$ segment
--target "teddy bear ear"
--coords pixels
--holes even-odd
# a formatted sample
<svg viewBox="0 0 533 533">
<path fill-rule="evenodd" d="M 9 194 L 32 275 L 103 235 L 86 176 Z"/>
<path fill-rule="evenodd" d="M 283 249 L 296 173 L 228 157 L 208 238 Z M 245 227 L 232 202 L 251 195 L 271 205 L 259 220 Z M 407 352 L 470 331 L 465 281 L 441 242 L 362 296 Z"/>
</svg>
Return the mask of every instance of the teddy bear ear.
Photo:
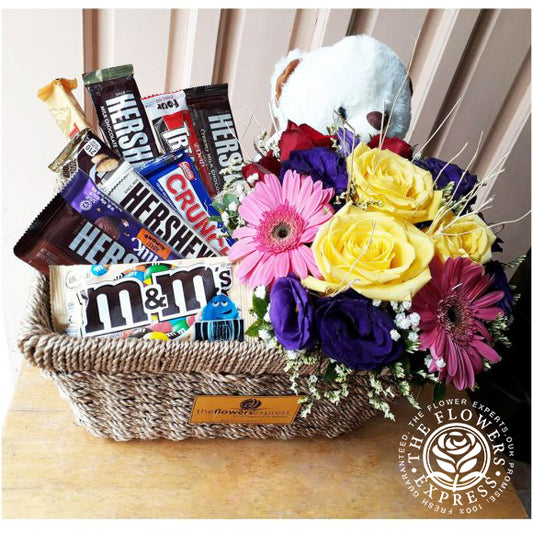
<svg viewBox="0 0 533 533">
<path fill-rule="evenodd" d="M 299 64 L 302 59 L 294 59 L 287 64 L 285 68 L 278 77 L 276 81 L 275 88 L 275 95 L 276 103 L 280 104 L 279 103 L 279 99 L 281 95 L 283 87 L 291 75 Z"/>
</svg>

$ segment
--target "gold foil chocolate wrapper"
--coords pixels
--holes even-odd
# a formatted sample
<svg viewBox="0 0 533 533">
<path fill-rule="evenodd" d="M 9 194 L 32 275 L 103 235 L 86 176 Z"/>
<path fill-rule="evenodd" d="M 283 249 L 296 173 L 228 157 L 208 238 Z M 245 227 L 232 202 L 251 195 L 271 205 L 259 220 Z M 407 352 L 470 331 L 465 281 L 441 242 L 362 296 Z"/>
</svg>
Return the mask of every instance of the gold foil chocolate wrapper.
<svg viewBox="0 0 533 533">
<path fill-rule="evenodd" d="M 67 137 L 71 138 L 78 132 L 89 127 L 85 114 L 72 92 L 77 86 L 77 81 L 63 78 L 58 78 L 39 90 L 37 94 L 40 99 L 46 103 L 54 119 Z"/>
</svg>

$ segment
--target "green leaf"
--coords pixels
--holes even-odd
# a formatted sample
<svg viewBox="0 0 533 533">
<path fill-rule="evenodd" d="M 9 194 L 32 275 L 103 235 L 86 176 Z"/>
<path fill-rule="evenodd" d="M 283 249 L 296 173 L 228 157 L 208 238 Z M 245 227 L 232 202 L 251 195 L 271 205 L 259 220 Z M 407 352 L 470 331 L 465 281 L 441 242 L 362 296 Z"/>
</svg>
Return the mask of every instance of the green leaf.
<svg viewBox="0 0 533 533">
<path fill-rule="evenodd" d="M 216 222 L 222 222 L 222 220 L 221 216 L 209 216 L 208 219 L 209 221 Z"/>
<path fill-rule="evenodd" d="M 246 331 L 246 335 L 247 335 L 251 337 L 258 337 L 259 335 L 259 330 L 261 325 L 261 321 L 257 321 L 252 324 L 249 327 Z"/>
<path fill-rule="evenodd" d="M 434 385 L 433 396 L 433 402 L 437 404 L 440 400 L 444 399 L 446 392 L 446 385 L 443 383 L 437 383 Z"/>
<path fill-rule="evenodd" d="M 232 194 L 225 194 L 222 200 L 224 209 L 227 209 L 230 203 L 235 202 L 238 206 L 239 202 L 238 197 Z"/>
<path fill-rule="evenodd" d="M 265 299 L 258 298 L 254 293 L 252 302 L 254 311 L 257 316 L 262 319 L 265 315 L 268 309 L 268 301 Z"/>
<path fill-rule="evenodd" d="M 216 209 L 217 211 L 222 212 L 226 210 L 223 204 L 222 204 L 218 202 L 212 202 L 212 207 Z"/>
<path fill-rule="evenodd" d="M 336 363 L 332 362 L 330 362 L 323 377 L 324 381 L 333 381 L 335 380 L 337 376 L 336 367 Z"/>
</svg>

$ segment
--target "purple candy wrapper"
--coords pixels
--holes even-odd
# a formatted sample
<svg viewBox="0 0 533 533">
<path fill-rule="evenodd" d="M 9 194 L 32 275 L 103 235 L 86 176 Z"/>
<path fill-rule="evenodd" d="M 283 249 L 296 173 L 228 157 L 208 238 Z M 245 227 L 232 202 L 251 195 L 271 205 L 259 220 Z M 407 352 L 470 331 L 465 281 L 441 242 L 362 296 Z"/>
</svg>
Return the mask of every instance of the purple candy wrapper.
<svg viewBox="0 0 533 533">
<path fill-rule="evenodd" d="M 95 184 L 85 172 L 78 170 L 60 193 L 69 204 L 84 217 L 130 251 L 139 257 L 141 261 L 153 261 L 182 258 L 171 247 L 151 232 L 97 188 Z"/>
</svg>

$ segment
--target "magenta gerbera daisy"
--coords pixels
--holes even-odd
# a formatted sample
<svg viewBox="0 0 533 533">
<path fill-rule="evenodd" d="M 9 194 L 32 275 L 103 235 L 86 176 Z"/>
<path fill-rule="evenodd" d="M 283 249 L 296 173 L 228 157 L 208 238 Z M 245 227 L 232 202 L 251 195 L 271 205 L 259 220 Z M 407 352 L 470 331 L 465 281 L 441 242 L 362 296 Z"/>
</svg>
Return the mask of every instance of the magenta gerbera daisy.
<svg viewBox="0 0 533 533">
<path fill-rule="evenodd" d="M 269 285 L 277 278 L 286 276 L 291 272 L 302 278 L 306 277 L 310 271 L 313 276 L 320 276 L 312 251 L 306 244 L 312 242 L 319 227 L 333 215 L 329 203 L 334 193 L 333 189 L 323 189 L 321 182 L 313 182 L 312 177 L 302 176 L 295 172 L 287 171 L 282 184 L 274 174 L 266 174 L 263 182 L 258 183 L 252 192 L 245 197 L 239 208 L 239 214 L 247 222 L 247 226 L 236 229 L 232 237 L 239 240 L 230 248 L 229 258 L 233 261 L 241 261 L 236 269 L 238 278 L 252 287 L 260 285 Z"/>
<path fill-rule="evenodd" d="M 439 380 L 453 383 L 459 391 L 475 385 L 475 375 L 483 370 L 483 359 L 493 362 L 499 361 L 499 354 L 490 346 L 491 337 L 487 328 L 482 321 L 492 321 L 503 311 L 494 305 L 504 296 L 502 291 L 487 292 L 491 286 L 492 278 L 484 272 L 484 268 L 466 258 L 449 259 L 443 264 L 436 257 L 430 264 L 432 278 L 413 298 L 412 311 L 420 314 L 420 349 L 430 349 L 431 359 L 429 366 L 429 372 L 439 372 Z"/>
</svg>

